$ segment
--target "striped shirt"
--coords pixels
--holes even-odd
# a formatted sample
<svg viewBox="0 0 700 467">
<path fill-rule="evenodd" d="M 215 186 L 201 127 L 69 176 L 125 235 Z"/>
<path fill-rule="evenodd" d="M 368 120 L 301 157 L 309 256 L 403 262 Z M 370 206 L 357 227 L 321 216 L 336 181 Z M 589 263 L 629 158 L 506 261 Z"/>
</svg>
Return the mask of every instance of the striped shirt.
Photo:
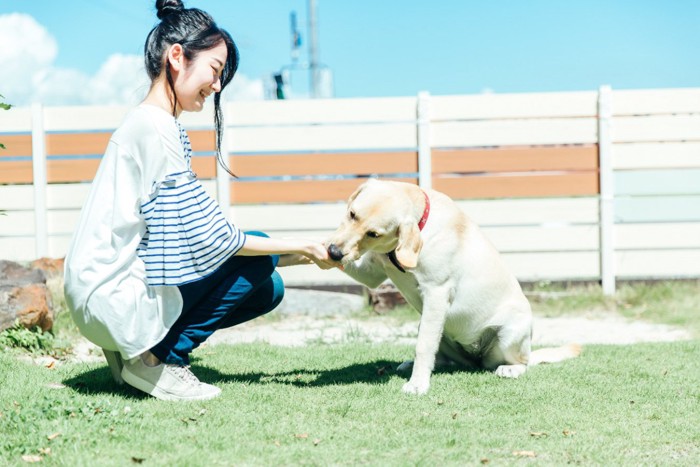
<svg viewBox="0 0 700 467">
<path fill-rule="evenodd" d="M 155 183 L 151 199 L 141 205 L 141 214 L 145 219 L 147 230 L 137 249 L 137 255 L 145 262 L 148 284 L 152 286 L 175 286 L 198 280 L 215 271 L 230 257 L 240 250 L 245 242 L 245 234 L 227 221 L 216 201 L 208 195 L 194 173 L 191 169 L 191 144 L 183 127 L 176 121 L 180 133 L 180 137 L 188 170 L 183 172 L 170 174 L 162 181 Z"/>
</svg>

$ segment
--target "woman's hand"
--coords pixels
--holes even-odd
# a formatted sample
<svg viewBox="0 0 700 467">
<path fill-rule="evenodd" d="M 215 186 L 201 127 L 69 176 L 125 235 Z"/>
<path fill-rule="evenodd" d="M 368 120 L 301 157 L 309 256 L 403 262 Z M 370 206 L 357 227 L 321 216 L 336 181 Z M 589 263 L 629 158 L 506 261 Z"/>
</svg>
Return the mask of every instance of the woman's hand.
<svg viewBox="0 0 700 467">
<path fill-rule="evenodd" d="M 339 263 L 331 259 L 326 248 L 323 243 L 312 241 L 311 240 L 308 250 L 305 254 L 308 258 L 316 264 L 319 268 L 324 269 L 330 269 L 339 266 Z"/>
</svg>

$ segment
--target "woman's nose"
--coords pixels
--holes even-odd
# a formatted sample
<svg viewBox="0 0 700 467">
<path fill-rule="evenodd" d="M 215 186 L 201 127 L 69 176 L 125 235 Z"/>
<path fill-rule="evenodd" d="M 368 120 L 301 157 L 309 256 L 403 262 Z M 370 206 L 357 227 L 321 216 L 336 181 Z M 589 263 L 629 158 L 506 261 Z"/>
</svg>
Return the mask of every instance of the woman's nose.
<svg viewBox="0 0 700 467">
<path fill-rule="evenodd" d="M 215 92 L 220 92 L 221 90 L 221 82 L 220 78 L 217 78 L 215 82 L 212 84 L 212 88 L 214 91 Z"/>
</svg>

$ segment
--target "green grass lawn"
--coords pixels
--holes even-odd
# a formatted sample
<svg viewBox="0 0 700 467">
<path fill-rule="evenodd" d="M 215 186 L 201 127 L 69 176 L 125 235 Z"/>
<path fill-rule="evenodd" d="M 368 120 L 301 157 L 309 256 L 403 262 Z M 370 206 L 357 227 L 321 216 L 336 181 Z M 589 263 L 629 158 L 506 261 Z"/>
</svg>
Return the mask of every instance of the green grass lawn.
<svg viewBox="0 0 700 467">
<path fill-rule="evenodd" d="M 205 381 L 219 385 L 224 393 L 217 400 L 173 404 L 146 397 L 126 387 L 116 387 L 105 364 L 64 364 L 51 369 L 19 361 L 13 353 L 0 353 L 0 465 L 23 465 L 29 460 L 41 458 L 42 465 L 431 465 L 517 465 L 534 462 L 544 465 L 585 464 L 610 465 L 697 465 L 700 461 L 700 340 L 677 343 L 587 347 L 581 358 L 555 365 L 535 367 L 519 380 L 505 380 L 486 372 L 436 371 L 427 397 L 406 396 L 400 390 L 407 377 L 393 369 L 414 351 L 408 346 L 357 344 L 284 348 L 261 344 L 205 347 L 195 352 L 193 370 Z"/>
<path fill-rule="evenodd" d="M 413 347 L 355 342 L 339 345 L 317 345 L 301 348 L 280 348 L 263 344 L 205 347 L 195 352 L 193 370 L 202 380 L 221 386 L 223 395 L 212 401 L 185 403 L 160 402 L 113 382 L 106 364 L 63 363 L 51 369 L 21 361 L 19 350 L 0 351 L 0 465 L 21 465 L 40 460 L 41 465 L 174 465 L 178 466 L 243 465 L 518 465 L 533 463 L 544 465 L 700 465 L 700 340 L 685 342 L 623 346 L 586 346 L 582 357 L 556 365 L 535 367 L 519 380 L 504 380 L 486 372 L 436 371 L 427 397 L 405 396 L 400 390 L 409 375 L 395 372 L 397 364 L 413 356 Z M 700 339 L 700 281 L 621 285 L 615 297 L 604 297 L 597 286 L 539 284 L 526 290 L 538 316 L 617 313 L 635 319 L 683 326 Z M 64 310 L 57 317 L 52 353 L 60 357 L 77 337 L 77 330 Z M 391 313 L 400 321 L 418 319 L 414 310 L 401 309 Z M 60 292 L 53 300 L 62 307 Z M 362 316 L 373 320 L 369 311 Z"/>
</svg>

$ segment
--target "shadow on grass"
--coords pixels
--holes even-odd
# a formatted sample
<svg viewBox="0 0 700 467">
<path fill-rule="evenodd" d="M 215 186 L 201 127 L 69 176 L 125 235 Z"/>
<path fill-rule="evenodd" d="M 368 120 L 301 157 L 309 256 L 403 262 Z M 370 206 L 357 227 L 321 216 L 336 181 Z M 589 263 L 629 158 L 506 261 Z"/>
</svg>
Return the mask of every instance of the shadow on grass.
<svg viewBox="0 0 700 467">
<path fill-rule="evenodd" d="M 210 367 L 199 364 L 195 357 L 191 368 L 200 380 L 209 384 L 232 383 L 261 384 L 285 384 L 297 387 L 319 387 L 331 385 L 370 384 L 386 384 L 394 377 L 408 380 L 410 372 L 400 372 L 395 369 L 403 362 L 383 360 L 352 364 L 344 367 L 323 370 L 309 369 L 297 369 L 279 372 L 226 373 Z M 150 397 L 126 384 L 119 386 L 112 378 L 109 367 L 105 366 L 92 369 L 66 379 L 62 383 L 78 392 L 85 395 L 107 394 L 132 398 Z M 466 369 L 457 366 L 437 367 L 433 374 L 449 374 L 459 372 L 479 373 L 483 370 Z"/>
<path fill-rule="evenodd" d="M 106 364 L 103 366 L 97 367 L 75 375 L 62 381 L 63 384 L 83 395 L 108 395 L 119 396 L 131 399 L 142 399 L 150 396 L 126 384 L 120 385 L 115 382 L 109 368 Z"/>
</svg>

